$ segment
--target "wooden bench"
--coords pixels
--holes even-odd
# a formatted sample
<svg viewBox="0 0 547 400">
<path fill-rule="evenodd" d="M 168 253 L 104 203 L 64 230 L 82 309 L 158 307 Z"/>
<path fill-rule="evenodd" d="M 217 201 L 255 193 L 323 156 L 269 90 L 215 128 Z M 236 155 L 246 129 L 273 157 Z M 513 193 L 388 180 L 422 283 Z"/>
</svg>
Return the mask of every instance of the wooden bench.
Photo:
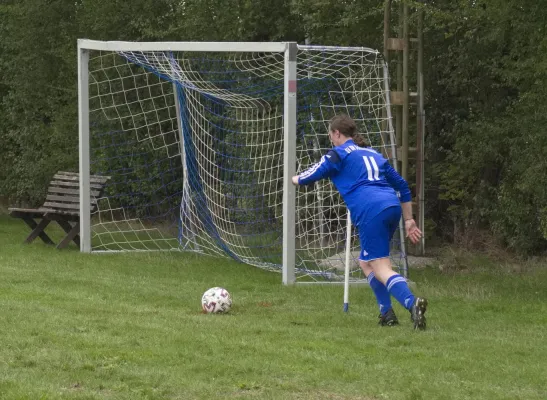
<svg viewBox="0 0 547 400">
<path fill-rule="evenodd" d="M 79 203 L 80 199 L 79 194 L 79 173 L 59 171 L 54 175 L 53 179 L 50 183 L 47 196 L 43 205 L 37 209 L 11 208 L 8 209 L 10 216 L 21 219 L 33 230 L 23 243 L 30 243 L 39 236 L 46 244 L 54 244 L 50 237 L 46 234 L 45 229 L 51 221 L 56 221 L 61 228 L 65 231 L 66 235 L 59 243 L 56 247 L 60 249 L 65 247 L 73 240 L 79 248 L 80 244 L 79 236 L 80 222 Z M 90 182 L 91 204 L 91 212 L 95 211 L 97 204 L 97 199 L 103 195 L 106 183 L 110 177 L 104 176 L 90 175 Z"/>
</svg>

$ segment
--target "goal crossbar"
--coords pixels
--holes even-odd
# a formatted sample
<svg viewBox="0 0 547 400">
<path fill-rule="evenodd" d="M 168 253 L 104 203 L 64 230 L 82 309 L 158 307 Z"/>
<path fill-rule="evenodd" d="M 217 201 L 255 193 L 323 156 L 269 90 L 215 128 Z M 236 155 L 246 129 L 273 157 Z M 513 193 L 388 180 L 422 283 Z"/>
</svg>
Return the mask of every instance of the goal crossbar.
<svg viewBox="0 0 547 400">
<path fill-rule="evenodd" d="M 287 48 L 290 42 L 137 42 L 115 41 L 100 41 L 84 39 L 78 39 L 78 45 L 79 49 L 110 51 L 180 51 L 203 52 L 259 52 L 263 53 L 278 52 L 284 52 Z"/>
</svg>

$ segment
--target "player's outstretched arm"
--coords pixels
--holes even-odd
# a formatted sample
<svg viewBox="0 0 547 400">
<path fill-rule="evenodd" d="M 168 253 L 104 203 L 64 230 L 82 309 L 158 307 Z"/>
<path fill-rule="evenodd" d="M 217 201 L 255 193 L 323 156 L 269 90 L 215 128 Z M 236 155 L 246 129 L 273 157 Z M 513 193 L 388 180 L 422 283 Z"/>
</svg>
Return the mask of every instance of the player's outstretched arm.
<svg viewBox="0 0 547 400">
<path fill-rule="evenodd" d="M 328 178 L 331 174 L 340 169 L 340 160 L 339 156 L 335 152 L 331 150 L 326 155 L 321 158 L 320 162 L 315 164 L 299 175 L 292 177 L 292 183 L 295 185 L 305 185 L 310 184 L 317 181 L 321 179 Z"/>
</svg>

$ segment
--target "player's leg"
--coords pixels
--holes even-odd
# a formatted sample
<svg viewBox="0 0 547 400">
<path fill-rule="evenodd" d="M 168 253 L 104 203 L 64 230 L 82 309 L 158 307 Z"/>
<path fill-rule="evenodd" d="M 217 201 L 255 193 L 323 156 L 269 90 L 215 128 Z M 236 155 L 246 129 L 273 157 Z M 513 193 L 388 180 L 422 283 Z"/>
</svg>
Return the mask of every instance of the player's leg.
<svg viewBox="0 0 547 400">
<path fill-rule="evenodd" d="M 361 260 L 359 262 L 361 267 L 376 298 L 380 313 L 379 316 L 379 324 L 383 326 L 393 326 L 398 324 L 397 318 L 392 308 L 391 297 L 384 284 L 377 279 L 376 279 L 373 271 L 368 262 Z"/>
<path fill-rule="evenodd" d="M 368 225 L 374 229 L 375 235 L 372 240 L 369 240 L 368 261 L 369 265 L 377 280 L 384 284 L 390 294 L 400 303 L 411 312 L 411 317 L 414 323 L 415 328 L 425 329 L 425 313 L 427 306 L 427 300 L 419 297 L 415 297 L 409 287 L 405 278 L 393 271 L 389 254 L 389 244 L 394 233 L 398 227 L 401 216 L 401 207 L 391 207 L 378 214 Z"/>
<path fill-rule="evenodd" d="M 387 257 L 381 258 L 370 261 L 371 268 L 377 279 L 384 283 L 389 293 L 400 303 L 406 308 L 410 310 L 415 298 L 410 289 L 404 277 L 393 271 L 391 264 L 391 260 Z"/>
<path fill-rule="evenodd" d="M 361 250 L 359 262 L 361 268 L 369 283 L 369 284 L 375 295 L 380 312 L 379 317 L 379 324 L 383 326 L 393 326 L 398 324 L 398 320 L 392 308 L 391 297 L 385 285 L 379 280 L 376 277 L 369 262 L 364 260 L 370 255 L 366 249 L 370 247 L 369 242 L 374 241 L 374 237 L 370 234 L 374 231 L 374 227 L 362 224 L 359 230 L 359 236 L 361 244 Z"/>
</svg>

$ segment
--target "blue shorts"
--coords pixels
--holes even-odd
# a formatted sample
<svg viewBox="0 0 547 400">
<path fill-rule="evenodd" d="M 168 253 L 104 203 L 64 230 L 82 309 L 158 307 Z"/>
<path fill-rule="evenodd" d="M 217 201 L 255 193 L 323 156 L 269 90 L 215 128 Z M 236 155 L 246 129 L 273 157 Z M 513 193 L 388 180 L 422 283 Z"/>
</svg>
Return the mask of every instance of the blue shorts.
<svg viewBox="0 0 547 400">
<path fill-rule="evenodd" d="M 402 214 L 402 210 L 400 206 L 394 206 L 386 208 L 382 211 L 366 224 L 359 226 L 359 235 L 361 250 L 359 259 L 363 261 L 370 261 L 382 258 L 389 257 L 390 253 L 390 242 L 399 225 L 400 219 Z"/>
</svg>

